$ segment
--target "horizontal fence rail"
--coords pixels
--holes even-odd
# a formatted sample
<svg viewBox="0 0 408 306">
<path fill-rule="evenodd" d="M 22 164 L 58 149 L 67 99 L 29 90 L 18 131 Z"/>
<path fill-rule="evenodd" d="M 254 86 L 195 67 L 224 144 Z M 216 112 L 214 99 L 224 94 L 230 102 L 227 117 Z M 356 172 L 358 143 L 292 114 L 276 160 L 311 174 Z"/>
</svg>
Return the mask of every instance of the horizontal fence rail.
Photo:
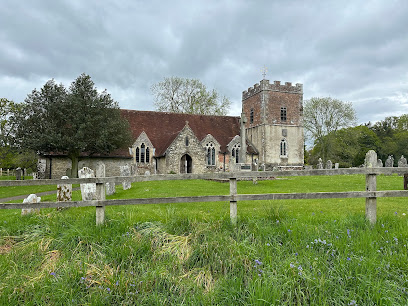
<svg viewBox="0 0 408 306">
<path fill-rule="evenodd" d="M 352 198 L 366 198 L 366 216 L 372 224 L 376 222 L 376 198 L 383 197 L 408 197 L 408 191 L 404 190 L 382 191 L 376 191 L 376 176 L 382 174 L 386 175 L 395 174 L 402 175 L 408 173 L 408 167 L 402 168 L 382 168 L 355 168 L 303 170 L 275 171 L 221 172 L 223 173 L 168 175 L 158 175 L 140 176 L 64 179 L 29 180 L 21 181 L 0 181 L 0 187 L 19 186 L 52 185 L 95 183 L 97 188 L 97 200 L 85 201 L 53 202 L 27 203 L 0 203 L 0 209 L 19 209 L 85 207 L 96 207 L 96 224 L 104 223 L 104 210 L 105 206 L 126 205 L 135 205 L 177 203 L 216 202 L 230 202 L 230 215 L 232 223 L 236 223 L 237 215 L 237 201 L 279 200 Z M 277 177 L 329 175 L 354 175 L 359 174 L 366 176 L 366 191 L 330 192 L 290 193 L 248 194 L 237 194 L 237 180 L 260 179 L 265 179 Z M 130 182 L 162 181 L 167 180 L 191 180 L 193 179 L 216 180 L 230 181 L 230 195 L 219 195 L 183 197 L 139 198 L 133 199 L 105 200 L 105 183 L 121 184 L 125 181 Z"/>
<path fill-rule="evenodd" d="M 350 168 L 332 169 L 296 170 L 274 171 L 259 171 L 237 172 L 207 173 L 209 174 L 178 174 L 154 175 L 122 176 L 114 177 L 92 178 L 49 179 L 31 180 L 0 180 L 0 187 L 5 186 L 23 186 L 46 185 L 69 184 L 98 183 L 111 183 L 120 184 L 124 181 L 135 182 L 172 180 L 191 180 L 195 179 L 212 180 L 227 180 L 231 178 L 244 179 L 248 179 L 257 178 L 262 179 L 276 177 L 299 176 L 313 176 L 326 175 L 330 176 L 335 175 L 353 175 L 357 174 L 368 175 L 368 174 L 377 175 L 383 174 L 385 175 L 398 174 L 402 175 L 408 172 L 408 167 L 404 168 L 388 168 L 382 167 L 384 168 Z"/>
</svg>

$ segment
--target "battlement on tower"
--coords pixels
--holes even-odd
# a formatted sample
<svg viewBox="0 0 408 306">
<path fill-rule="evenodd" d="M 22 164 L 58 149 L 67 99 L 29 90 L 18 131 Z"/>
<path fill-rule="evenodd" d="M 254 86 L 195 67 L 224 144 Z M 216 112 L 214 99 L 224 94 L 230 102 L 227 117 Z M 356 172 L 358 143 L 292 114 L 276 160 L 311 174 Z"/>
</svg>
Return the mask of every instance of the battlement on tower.
<svg viewBox="0 0 408 306">
<path fill-rule="evenodd" d="M 269 81 L 264 79 L 260 83 L 256 83 L 255 85 L 242 93 L 242 99 L 243 101 L 257 94 L 263 90 L 291 93 L 303 94 L 303 85 L 298 83 L 297 83 L 293 86 L 291 82 L 284 82 L 286 83 L 282 85 L 280 81 L 274 81 L 274 83 L 270 84 Z"/>
</svg>

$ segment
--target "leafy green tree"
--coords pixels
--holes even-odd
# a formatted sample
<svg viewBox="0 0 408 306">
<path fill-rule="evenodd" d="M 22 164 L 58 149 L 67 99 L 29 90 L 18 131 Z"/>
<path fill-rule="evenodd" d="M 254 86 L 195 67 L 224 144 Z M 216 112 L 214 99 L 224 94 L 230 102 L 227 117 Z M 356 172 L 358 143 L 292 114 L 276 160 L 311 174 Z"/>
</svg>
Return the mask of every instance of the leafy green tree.
<svg viewBox="0 0 408 306">
<path fill-rule="evenodd" d="M 105 154 L 126 146 L 131 143 L 131 136 L 128 122 L 120 114 L 119 106 L 106 91 L 99 93 L 90 77 L 82 73 L 76 80 L 72 82 L 68 90 L 61 84 L 56 84 L 54 80 L 50 80 L 39 90 L 35 89 L 26 97 L 18 131 L 18 138 L 22 147 L 32 149 L 41 154 L 58 153 L 65 154 L 72 160 L 72 176 L 77 178 L 78 170 L 78 160 L 82 155 L 90 156 L 97 153 Z"/>
<path fill-rule="evenodd" d="M 356 124 L 356 114 L 351 102 L 345 102 L 328 97 L 324 98 L 312 98 L 304 102 L 304 110 L 303 114 L 304 122 L 304 126 L 306 131 L 306 135 L 309 139 L 314 141 L 315 145 L 319 143 L 318 149 L 322 159 L 325 161 L 330 154 L 329 138 L 325 137 L 331 133 L 336 132 L 338 129 L 348 127 Z"/>
<path fill-rule="evenodd" d="M 212 115 L 226 115 L 231 104 L 228 98 L 222 96 L 215 90 L 207 90 L 206 86 L 197 79 L 191 79 L 176 77 L 169 77 L 160 82 L 156 83 L 151 87 L 151 91 L 155 98 L 155 102 L 156 110 L 169 112 L 195 114 Z"/>
<path fill-rule="evenodd" d="M 322 143 L 329 146 L 331 148 L 328 152 L 327 159 L 340 163 L 340 167 L 346 167 L 359 166 L 363 164 L 367 152 L 372 149 L 373 150 L 378 151 L 380 143 L 377 135 L 366 126 L 358 126 L 354 127 L 340 129 L 322 137 L 321 139 L 317 141 L 315 146 L 310 153 L 309 163 L 315 164 L 320 156 Z"/>
</svg>

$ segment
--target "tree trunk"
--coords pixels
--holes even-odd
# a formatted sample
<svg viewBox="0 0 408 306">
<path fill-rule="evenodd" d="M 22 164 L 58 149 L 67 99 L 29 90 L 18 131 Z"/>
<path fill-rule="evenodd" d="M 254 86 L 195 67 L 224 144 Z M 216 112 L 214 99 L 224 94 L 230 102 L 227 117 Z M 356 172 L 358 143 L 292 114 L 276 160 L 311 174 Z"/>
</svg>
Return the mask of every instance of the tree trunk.
<svg viewBox="0 0 408 306">
<path fill-rule="evenodd" d="M 71 178 L 78 178 L 78 170 L 79 154 L 73 154 L 69 155 L 70 158 L 72 163 L 71 170 Z"/>
</svg>

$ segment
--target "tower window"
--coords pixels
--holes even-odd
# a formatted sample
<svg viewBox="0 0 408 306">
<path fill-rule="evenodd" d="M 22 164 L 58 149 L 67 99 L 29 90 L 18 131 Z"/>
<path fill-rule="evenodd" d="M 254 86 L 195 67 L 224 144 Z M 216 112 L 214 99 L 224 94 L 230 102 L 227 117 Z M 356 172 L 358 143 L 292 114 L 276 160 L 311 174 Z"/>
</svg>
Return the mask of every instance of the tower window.
<svg viewBox="0 0 408 306">
<path fill-rule="evenodd" d="M 286 139 L 282 139 L 280 143 L 280 156 L 283 157 L 287 157 L 287 143 Z"/>
<path fill-rule="evenodd" d="M 285 107 L 281 107 L 281 121 L 286 121 L 287 119 L 287 108 Z"/>
<path fill-rule="evenodd" d="M 254 121 L 254 110 L 255 109 L 251 108 L 250 113 L 250 123 L 252 124 Z"/>
<path fill-rule="evenodd" d="M 140 150 L 138 146 L 136 149 L 136 162 L 138 163 L 140 158 L 139 154 L 140 156 Z"/>
<path fill-rule="evenodd" d="M 189 146 L 189 139 L 187 135 L 185 138 L 185 145 L 188 146 Z"/>
</svg>

